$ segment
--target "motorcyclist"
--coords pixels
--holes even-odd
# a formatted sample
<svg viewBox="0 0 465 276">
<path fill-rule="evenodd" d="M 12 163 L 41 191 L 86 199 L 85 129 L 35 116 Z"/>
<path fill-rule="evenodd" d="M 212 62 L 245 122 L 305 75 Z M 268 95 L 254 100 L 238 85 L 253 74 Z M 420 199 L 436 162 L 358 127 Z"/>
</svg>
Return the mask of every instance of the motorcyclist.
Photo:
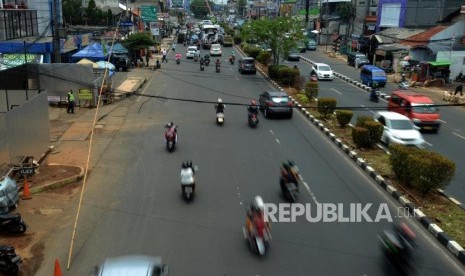
<svg viewBox="0 0 465 276">
<path fill-rule="evenodd" d="M 249 235 L 254 232 L 258 229 L 262 229 L 266 228 L 269 232 L 270 228 L 270 225 L 268 221 L 265 221 L 264 212 L 264 204 L 263 199 L 259 196 L 255 196 L 254 200 L 250 203 L 249 208 L 247 211 L 246 225 L 249 232 Z"/>
<path fill-rule="evenodd" d="M 299 187 L 297 171 L 297 169 L 293 161 L 288 160 L 287 162 L 283 162 L 282 165 L 281 170 L 280 185 L 283 191 L 285 191 L 286 187 L 285 185 L 289 183 L 294 183 L 298 189 Z"/>
<path fill-rule="evenodd" d="M 194 176 L 195 172 L 192 166 L 192 161 L 187 161 L 182 163 L 182 167 L 180 175 L 181 177 L 181 186 L 183 194 L 185 191 L 185 187 L 188 185 L 192 185 L 192 189 L 194 193 L 195 191 L 195 183 Z"/>
<path fill-rule="evenodd" d="M 201 68 L 205 66 L 205 61 L 203 57 L 200 59 L 200 63 L 199 61 L 200 65 L 201 69 L 203 69 Z"/>
<path fill-rule="evenodd" d="M 165 129 L 166 127 L 167 129 L 166 133 L 174 132 L 175 136 L 175 143 L 177 143 L 178 139 L 177 131 L 177 127 L 173 122 L 169 122 L 169 123 L 165 125 Z M 166 134 L 165 136 L 165 144 L 166 142 Z"/>
<path fill-rule="evenodd" d="M 180 53 L 176 53 L 175 58 L 176 60 L 180 60 L 181 58 L 181 54 Z"/>
<path fill-rule="evenodd" d="M 230 63 L 234 63 L 235 59 L 235 54 L 236 53 L 232 52 L 230 58 Z"/>
<path fill-rule="evenodd" d="M 217 59 L 215 63 L 215 64 L 217 67 L 221 66 L 221 62 L 220 59 Z"/>
<path fill-rule="evenodd" d="M 379 93 L 378 84 L 377 82 L 373 82 L 372 88 L 370 94 L 370 99 L 373 101 L 378 101 L 378 96 L 379 98 L 378 93 Z"/>
<path fill-rule="evenodd" d="M 259 109 L 255 100 L 252 100 L 250 105 L 249 105 L 247 109 L 249 114 L 248 115 L 250 118 L 253 114 L 258 115 L 258 109 Z"/>
<path fill-rule="evenodd" d="M 216 113 L 224 113 L 225 107 L 221 98 L 219 98 L 218 101 L 219 102 L 215 105 Z"/>
</svg>

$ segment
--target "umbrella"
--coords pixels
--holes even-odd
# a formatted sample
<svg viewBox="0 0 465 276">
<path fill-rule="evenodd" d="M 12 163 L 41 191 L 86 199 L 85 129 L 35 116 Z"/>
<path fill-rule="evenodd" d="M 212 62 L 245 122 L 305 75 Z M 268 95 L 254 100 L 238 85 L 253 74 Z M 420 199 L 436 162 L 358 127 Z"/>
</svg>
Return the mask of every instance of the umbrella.
<svg viewBox="0 0 465 276">
<path fill-rule="evenodd" d="M 112 64 L 106 61 L 99 61 L 97 62 L 98 68 L 104 69 L 108 69 L 113 71 L 115 70 L 115 66 Z"/>
</svg>

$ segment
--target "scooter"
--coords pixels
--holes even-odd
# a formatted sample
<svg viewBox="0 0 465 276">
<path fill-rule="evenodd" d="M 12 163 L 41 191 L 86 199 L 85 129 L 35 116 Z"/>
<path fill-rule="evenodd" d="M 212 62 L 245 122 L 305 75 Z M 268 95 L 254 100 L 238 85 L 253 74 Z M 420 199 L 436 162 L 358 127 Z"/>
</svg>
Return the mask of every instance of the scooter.
<svg viewBox="0 0 465 276">
<path fill-rule="evenodd" d="M 180 62 L 180 58 L 176 58 L 176 64 L 178 64 L 179 66 Z"/>
<path fill-rule="evenodd" d="M 409 89 L 409 85 L 407 81 L 403 81 L 399 82 L 399 85 L 398 85 L 400 89 L 404 90 L 408 90 Z"/>
<path fill-rule="evenodd" d="M 205 66 L 204 62 L 201 62 L 200 65 L 200 70 L 203 71 L 204 71 L 205 67 Z"/>
<path fill-rule="evenodd" d="M 224 124 L 224 113 L 220 112 L 219 112 L 217 113 L 216 114 L 216 123 L 221 126 Z"/>
<path fill-rule="evenodd" d="M 248 117 L 248 123 L 250 127 L 255 128 L 257 126 L 258 122 L 258 118 L 257 114 L 253 113 L 250 113 Z"/>
<path fill-rule="evenodd" d="M 379 102 L 379 98 L 380 94 L 379 90 L 372 89 L 369 95 L 369 97 L 370 101 L 377 102 Z"/>
<path fill-rule="evenodd" d="M 16 254 L 15 249 L 13 246 L 0 246 L 0 272 L 4 272 L 7 275 L 17 275 L 19 270 L 19 267 L 22 262 L 22 258 Z"/>
<path fill-rule="evenodd" d="M 166 147 L 169 152 L 173 152 L 174 151 L 177 139 L 177 134 L 175 130 L 173 129 L 168 129 L 165 133 L 165 135 Z"/>
<path fill-rule="evenodd" d="M 232 55 L 229 59 L 230 64 L 233 65 L 235 61 L 235 57 L 233 56 Z"/>
<path fill-rule="evenodd" d="M 216 73 L 220 73 L 220 65 L 216 65 Z"/>
<path fill-rule="evenodd" d="M 248 242 L 250 249 L 255 253 L 261 256 L 265 256 L 269 243 L 270 238 L 271 240 L 271 235 L 268 228 L 266 226 L 261 229 L 255 229 L 251 232 L 245 227 L 243 227 L 243 233 L 245 238 Z"/>
<path fill-rule="evenodd" d="M 22 234 L 26 231 L 27 227 L 25 223 L 22 219 L 20 214 L 19 213 L 16 213 L 12 214 L 8 214 L 0 215 L 0 231 L 12 234 Z"/>
<path fill-rule="evenodd" d="M 297 201 L 298 193 L 298 189 L 295 183 L 286 183 L 285 186 L 284 195 L 287 200 L 291 203 L 295 203 Z"/>
<path fill-rule="evenodd" d="M 387 261 L 400 272 L 404 275 L 408 275 L 415 272 L 414 260 L 415 258 L 415 244 L 410 243 L 405 241 L 403 242 L 401 237 L 398 236 L 394 231 L 388 230 L 384 230 L 378 237 L 380 241 L 381 248 Z"/>
</svg>

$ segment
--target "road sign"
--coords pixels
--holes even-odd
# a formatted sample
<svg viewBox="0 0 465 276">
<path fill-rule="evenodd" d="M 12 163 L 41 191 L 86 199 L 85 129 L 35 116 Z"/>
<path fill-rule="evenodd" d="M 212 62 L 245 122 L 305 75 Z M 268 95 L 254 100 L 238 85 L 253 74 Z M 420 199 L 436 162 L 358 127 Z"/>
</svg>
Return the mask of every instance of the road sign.
<svg viewBox="0 0 465 276">
<path fill-rule="evenodd" d="M 157 20 L 157 10 L 155 6 L 151 6 L 143 5 L 140 8 L 141 13 L 141 17 L 144 22 L 156 22 Z"/>
<path fill-rule="evenodd" d="M 124 21 L 123 23 L 123 21 L 119 23 L 119 26 L 126 27 L 131 27 L 133 26 L 133 22 L 129 21 Z"/>
<path fill-rule="evenodd" d="M 79 89 L 78 95 L 78 99 L 81 100 L 92 100 L 92 91 L 88 89 Z"/>
</svg>

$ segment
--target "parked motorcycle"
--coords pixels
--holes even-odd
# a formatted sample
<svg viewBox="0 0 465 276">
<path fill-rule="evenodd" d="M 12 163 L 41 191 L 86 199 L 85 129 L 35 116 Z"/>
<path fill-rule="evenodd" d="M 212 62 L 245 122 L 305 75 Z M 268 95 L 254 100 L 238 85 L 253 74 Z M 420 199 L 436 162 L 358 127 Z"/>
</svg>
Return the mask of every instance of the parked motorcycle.
<svg viewBox="0 0 465 276">
<path fill-rule="evenodd" d="M 173 152 L 174 151 L 177 139 L 177 136 L 176 127 L 172 128 L 168 128 L 165 133 L 165 140 L 167 149 L 169 152 Z"/>
<path fill-rule="evenodd" d="M 2 272 L 6 274 L 7 275 L 17 275 L 19 270 L 19 267 L 22 261 L 22 258 L 16 254 L 15 249 L 13 246 L 0 246 L 0 272 Z"/>
<path fill-rule="evenodd" d="M 258 118 L 257 114 L 253 113 L 250 113 L 248 117 L 248 123 L 250 127 L 255 128 L 257 126 L 258 122 Z"/>
<path fill-rule="evenodd" d="M 217 113 L 216 114 L 216 123 L 221 126 L 224 124 L 224 113 L 219 112 Z"/>
<path fill-rule="evenodd" d="M 21 234 L 25 232 L 27 228 L 26 224 L 25 223 L 22 219 L 20 214 L 19 213 L 16 213 L 12 214 L 6 214 L 0 215 L 0 231 L 5 232 L 11 234 Z"/>
<path fill-rule="evenodd" d="M 377 102 L 379 102 L 379 98 L 380 94 L 379 90 L 375 89 L 372 89 L 369 95 L 369 97 L 370 101 Z"/>
</svg>

